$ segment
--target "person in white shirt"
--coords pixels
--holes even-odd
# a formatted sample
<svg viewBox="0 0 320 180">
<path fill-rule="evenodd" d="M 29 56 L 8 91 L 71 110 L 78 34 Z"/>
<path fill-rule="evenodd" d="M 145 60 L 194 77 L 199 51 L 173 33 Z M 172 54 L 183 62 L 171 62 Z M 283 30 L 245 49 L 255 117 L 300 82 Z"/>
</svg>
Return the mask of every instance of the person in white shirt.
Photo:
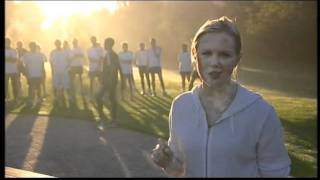
<svg viewBox="0 0 320 180">
<path fill-rule="evenodd" d="M 46 86 L 46 72 L 44 71 L 43 75 L 43 79 L 41 84 L 42 92 L 42 99 L 44 100 L 47 95 Z M 44 62 L 45 63 L 49 62 L 48 61 L 44 53 L 41 52 L 41 48 L 39 44 L 36 44 L 36 48 L 38 53 L 39 53 L 43 56 Z M 44 69 L 45 71 L 45 68 Z"/>
<path fill-rule="evenodd" d="M 122 47 L 123 51 L 118 53 L 119 60 L 121 69 L 123 74 L 123 81 L 121 90 L 122 98 L 124 98 L 124 91 L 126 87 L 126 83 L 128 82 L 130 90 L 130 97 L 132 100 L 133 96 L 133 89 L 135 89 L 135 85 L 133 77 L 132 63 L 134 58 L 133 56 L 133 52 L 129 51 L 128 48 L 128 43 L 124 42 L 123 44 L 122 42 Z"/>
<path fill-rule="evenodd" d="M 57 107 L 64 105 L 64 101 L 65 99 L 64 95 L 64 91 L 68 91 L 66 92 L 69 93 L 69 99 L 71 94 L 70 89 L 70 83 L 68 71 L 70 62 L 69 61 L 69 54 L 66 50 L 61 48 L 61 41 L 56 39 L 55 43 L 56 49 L 55 49 L 51 51 L 49 60 L 51 65 L 53 81 L 53 88 L 54 92 L 55 102 L 58 106 Z"/>
<path fill-rule="evenodd" d="M 80 91 L 83 95 L 83 84 L 82 77 L 84 61 L 84 54 L 83 50 L 79 47 L 77 38 L 76 40 L 75 38 L 73 41 L 73 48 L 71 52 L 71 59 L 70 70 L 71 88 L 73 89 L 74 93 L 76 92 L 75 85 L 75 76 L 78 75 L 79 79 L 80 87 Z"/>
<path fill-rule="evenodd" d="M 156 45 L 156 41 L 153 37 L 150 42 L 151 44 L 151 46 L 149 50 L 148 50 L 149 72 L 151 74 L 152 92 L 152 96 L 156 96 L 155 81 L 155 74 L 158 74 L 158 77 L 162 88 L 162 92 L 166 97 L 167 93 L 166 92 L 162 74 L 161 65 L 161 59 L 160 61 L 161 55 L 161 51 L 162 51 L 160 47 Z"/>
<path fill-rule="evenodd" d="M 17 63 L 18 59 L 18 55 L 16 50 L 12 48 L 11 47 L 11 40 L 8 38 L 6 38 L 5 41 L 5 94 L 6 102 L 8 97 L 9 80 L 10 80 L 13 93 L 14 102 L 16 103 L 18 99 L 18 72 L 18 65 Z"/>
<path fill-rule="evenodd" d="M 189 83 L 190 79 L 190 75 L 192 70 L 191 57 L 190 51 L 189 53 L 187 50 L 187 44 L 182 44 L 182 53 L 181 51 L 178 55 L 179 69 L 181 77 L 182 83 L 182 91 L 185 91 L 185 80 L 187 79 Z"/>
<path fill-rule="evenodd" d="M 193 87 L 194 82 L 198 79 L 199 79 L 199 76 L 197 70 L 195 61 L 192 61 L 192 67 L 191 78 L 189 82 L 188 88 L 189 92 Z"/>
<path fill-rule="evenodd" d="M 161 141 L 152 152 L 151 156 L 152 160 L 171 176 L 186 177 L 289 177 L 291 161 L 284 143 L 283 134 L 283 128 L 274 108 L 259 95 L 252 92 L 231 79 L 232 72 L 239 62 L 242 55 L 241 50 L 241 40 L 240 35 L 234 23 L 227 16 L 214 20 L 210 20 L 201 26 L 193 39 L 191 51 L 192 57 L 196 62 L 202 84 L 176 97 L 172 104 L 169 119 L 169 129 L 170 135 L 168 143 Z"/>
<path fill-rule="evenodd" d="M 90 93 L 91 97 L 89 98 L 93 99 L 94 94 L 93 89 L 95 81 L 96 78 L 100 83 L 101 79 L 101 75 L 103 62 L 104 52 L 103 48 L 97 43 L 97 40 L 95 36 L 93 36 L 90 38 L 92 45 L 92 47 L 87 50 L 87 53 L 89 61 L 89 73 L 88 73 L 90 80 Z"/>
<path fill-rule="evenodd" d="M 28 52 L 23 46 L 23 42 L 22 41 L 18 41 L 16 45 L 17 45 L 16 52 L 17 50 L 18 56 L 18 73 L 19 71 L 18 76 L 18 96 L 22 97 L 23 95 L 23 89 L 21 81 L 22 76 L 20 75 L 24 75 L 24 68 L 23 64 L 22 59 L 21 59 L 24 54 Z"/>
<path fill-rule="evenodd" d="M 142 91 L 141 94 L 144 95 L 145 93 L 145 86 L 144 77 L 146 78 L 148 89 L 149 94 L 151 94 L 150 81 L 148 69 L 148 50 L 145 49 L 145 45 L 144 43 L 140 43 L 139 46 L 140 46 L 140 50 L 135 53 L 135 62 L 138 67 L 139 71 L 139 75 L 141 80 Z"/>
<path fill-rule="evenodd" d="M 28 98 L 28 106 L 32 106 L 34 102 L 34 99 L 37 98 L 36 102 L 39 103 L 43 102 L 42 101 L 41 92 L 41 84 L 43 80 L 43 77 L 45 73 L 44 65 L 45 61 L 44 57 L 41 53 L 37 51 L 37 46 L 35 42 L 30 42 L 29 44 L 30 52 L 27 52 L 24 56 L 23 54 L 22 59 L 26 72 L 26 74 L 28 81 L 29 88 L 28 93 L 29 97 Z"/>
</svg>

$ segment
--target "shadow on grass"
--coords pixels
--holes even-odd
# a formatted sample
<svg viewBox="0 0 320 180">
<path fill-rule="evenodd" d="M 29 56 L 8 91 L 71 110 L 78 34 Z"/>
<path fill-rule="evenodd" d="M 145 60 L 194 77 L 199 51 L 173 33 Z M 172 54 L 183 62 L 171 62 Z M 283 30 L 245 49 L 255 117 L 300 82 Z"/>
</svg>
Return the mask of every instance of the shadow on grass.
<svg viewBox="0 0 320 180">
<path fill-rule="evenodd" d="M 86 103 L 86 100 L 84 96 L 82 96 L 83 106 L 85 108 L 81 109 L 79 106 L 77 102 L 68 105 L 66 104 L 59 106 L 57 104 L 53 104 L 51 111 L 47 114 L 50 116 L 53 116 L 69 118 L 86 120 L 90 120 L 94 119 L 94 113 L 88 108 L 89 106 L 87 101 Z"/>
<path fill-rule="evenodd" d="M 167 117 L 169 113 L 170 103 L 159 103 L 157 98 L 153 97 L 137 96 L 134 102 L 130 102 L 120 103 L 119 108 L 119 117 L 120 123 L 130 129 L 141 131 L 146 133 L 164 138 L 168 138 L 168 124 Z"/>
<path fill-rule="evenodd" d="M 277 72 L 266 71 L 257 69 L 241 68 L 238 73 L 238 78 L 242 84 L 257 86 L 266 89 L 279 91 L 285 93 L 290 96 L 298 97 L 315 98 L 317 95 L 317 86 L 316 88 L 317 83 L 316 78 L 299 76 L 299 74 L 289 75 L 282 72 L 281 73 Z"/>
<path fill-rule="evenodd" d="M 296 177 L 317 177 L 317 167 L 315 167 L 310 163 L 300 159 L 296 157 L 292 154 L 289 151 L 289 156 L 292 162 L 291 169 L 291 176 Z"/>
<path fill-rule="evenodd" d="M 302 144 L 301 145 L 308 149 L 313 148 L 311 149 L 316 149 L 317 145 L 317 130 L 316 119 L 310 119 L 298 120 L 294 122 L 281 118 L 281 122 L 283 123 L 284 129 L 292 134 L 296 135 L 301 141 L 306 143 Z"/>
<path fill-rule="evenodd" d="M 15 118 L 8 127 L 5 132 L 5 165 L 11 167 L 22 169 L 25 164 L 25 160 L 29 152 L 30 147 L 33 140 L 33 138 L 31 134 L 36 118 L 32 116 L 18 115 Z"/>
</svg>

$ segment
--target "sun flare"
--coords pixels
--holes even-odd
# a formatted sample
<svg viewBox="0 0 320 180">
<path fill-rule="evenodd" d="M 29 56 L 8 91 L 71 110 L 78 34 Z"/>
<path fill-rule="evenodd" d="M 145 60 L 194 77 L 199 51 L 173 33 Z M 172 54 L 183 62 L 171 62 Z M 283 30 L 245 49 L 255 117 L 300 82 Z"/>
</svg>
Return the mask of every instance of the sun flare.
<svg viewBox="0 0 320 180">
<path fill-rule="evenodd" d="M 116 1 L 96 1 L 92 2 L 88 1 L 35 1 L 36 5 L 40 7 L 41 10 L 45 20 L 42 22 L 41 27 L 43 29 L 47 29 L 51 27 L 54 21 L 55 21 L 61 18 L 67 18 L 74 15 L 87 16 L 91 14 L 96 11 L 98 11 L 102 9 L 106 9 L 107 10 L 111 13 L 113 13 L 119 9 L 119 8 L 124 4 Z"/>
</svg>

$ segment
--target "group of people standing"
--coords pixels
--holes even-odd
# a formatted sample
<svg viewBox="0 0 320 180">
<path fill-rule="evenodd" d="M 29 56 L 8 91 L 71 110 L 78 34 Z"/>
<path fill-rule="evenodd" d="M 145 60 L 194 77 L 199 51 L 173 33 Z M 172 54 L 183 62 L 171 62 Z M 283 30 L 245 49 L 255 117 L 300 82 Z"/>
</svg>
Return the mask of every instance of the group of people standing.
<svg viewBox="0 0 320 180">
<path fill-rule="evenodd" d="M 45 55 L 41 52 L 40 45 L 35 42 L 29 42 L 29 51 L 23 47 L 22 41 L 17 42 L 17 49 L 11 48 L 11 39 L 5 38 L 6 74 L 5 83 L 6 99 L 9 86 L 9 80 L 11 83 L 15 102 L 20 99 L 21 93 L 21 74 L 26 77 L 28 84 L 28 99 L 27 103 L 31 106 L 35 103 L 41 103 L 46 95 L 45 79 L 46 75 L 45 63 L 49 62 L 51 67 L 54 104 L 58 107 L 63 106 L 67 100 L 71 104 L 75 103 L 75 98 L 77 90 L 76 82 L 79 82 L 79 90 L 82 95 L 84 94 L 83 85 L 83 75 L 86 59 L 88 59 L 89 99 L 97 102 L 98 107 L 102 109 L 100 100 L 104 94 L 108 90 L 112 109 L 116 109 L 116 90 L 119 75 L 121 82 L 121 99 L 125 99 L 127 86 L 129 86 L 129 91 L 130 99 L 133 99 L 134 94 L 137 90 L 133 74 L 133 64 L 137 65 L 141 82 L 141 95 L 147 95 L 156 96 L 156 74 L 158 77 L 163 95 L 166 96 L 167 94 L 163 77 L 162 72 L 161 58 L 162 50 L 157 44 L 153 37 L 150 41 L 150 48 L 146 48 L 146 44 L 142 42 L 139 45 L 139 49 L 135 52 L 130 51 L 128 43 L 124 42 L 121 44 L 122 50 L 117 53 L 112 49 L 115 41 L 111 38 L 106 38 L 103 47 L 97 41 L 96 36 L 90 37 L 91 45 L 86 52 L 80 47 L 77 39 L 73 39 L 71 48 L 68 41 L 54 40 L 55 49 L 50 52 L 48 60 Z M 186 91 L 186 78 L 189 82 L 192 70 L 196 71 L 192 66 L 190 55 L 187 44 L 183 44 L 182 49 L 177 58 L 182 81 L 182 90 Z"/>
</svg>

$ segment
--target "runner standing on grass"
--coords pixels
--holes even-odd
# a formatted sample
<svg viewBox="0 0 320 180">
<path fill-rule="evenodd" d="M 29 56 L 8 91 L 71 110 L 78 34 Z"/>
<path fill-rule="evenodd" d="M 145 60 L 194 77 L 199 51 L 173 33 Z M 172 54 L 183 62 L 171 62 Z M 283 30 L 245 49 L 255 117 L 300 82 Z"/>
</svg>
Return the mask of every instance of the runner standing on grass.
<svg viewBox="0 0 320 180">
<path fill-rule="evenodd" d="M 37 50 L 37 44 L 34 42 L 30 42 L 29 46 L 31 51 L 22 56 L 22 61 L 23 61 L 26 73 L 26 76 L 28 80 L 29 89 L 28 92 L 28 106 L 33 106 L 34 102 L 34 101 L 38 104 L 42 103 L 43 100 L 41 94 L 41 85 L 43 81 L 43 77 L 45 73 L 44 65 L 45 61 L 45 59 L 43 55 Z"/>
<path fill-rule="evenodd" d="M 182 82 L 181 87 L 182 87 L 182 91 L 184 91 L 186 90 L 185 85 L 186 84 L 185 82 L 187 78 L 188 82 L 190 81 L 190 76 L 192 69 L 191 59 L 191 55 L 190 52 L 187 51 L 187 44 L 182 44 L 182 50 L 178 55 L 179 69 L 181 77 Z"/>
<path fill-rule="evenodd" d="M 125 99 L 124 94 L 124 92 L 126 88 L 126 82 L 128 82 L 130 90 L 130 98 L 132 101 L 133 97 L 133 93 L 135 89 L 135 85 L 133 77 L 132 62 L 134 57 L 132 52 L 128 50 L 128 43 L 124 42 L 126 43 L 122 43 L 122 47 L 123 51 L 118 54 L 120 65 L 123 75 L 123 81 L 121 89 L 122 98 Z"/>
<path fill-rule="evenodd" d="M 167 95 L 165 88 L 165 87 L 162 74 L 161 61 L 161 54 L 162 50 L 158 45 L 157 47 L 156 41 L 153 37 L 150 42 L 151 46 L 149 50 L 148 51 L 149 69 L 150 75 L 151 73 L 152 91 L 152 96 L 156 96 L 155 75 L 156 74 L 158 74 L 158 76 L 162 90 L 162 92 L 164 96 Z"/>
<path fill-rule="evenodd" d="M 110 106 L 111 117 L 111 121 L 110 125 L 115 127 L 118 122 L 117 115 L 117 108 L 118 104 L 117 99 L 117 94 L 118 74 L 120 75 L 120 79 L 123 80 L 123 76 L 120 65 L 119 60 L 117 53 L 113 50 L 113 46 L 115 42 L 113 38 L 110 37 L 105 39 L 104 43 L 104 47 L 106 51 L 105 55 L 103 59 L 103 63 L 102 80 L 101 78 L 102 85 L 98 92 L 96 96 L 97 108 L 101 119 L 100 123 L 99 128 L 103 128 L 102 123 L 103 125 L 103 119 L 104 115 L 103 110 L 103 96 L 108 92 L 111 108 Z"/>
<path fill-rule="evenodd" d="M 18 77 L 18 82 L 17 80 L 18 86 L 18 95 L 20 99 L 23 95 L 23 91 L 24 93 L 21 81 L 22 76 L 20 75 L 24 75 L 25 77 L 24 65 L 23 67 L 22 56 L 29 51 L 23 47 L 23 43 L 22 41 L 18 41 L 17 43 L 17 47 L 16 50 L 18 54 L 18 72 L 19 70 Z"/>
<path fill-rule="evenodd" d="M 95 81 L 99 81 L 99 85 L 100 84 L 102 69 L 102 67 L 104 52 L 103 48 L 97 43 L 97 40 L 95 36 L 93 36 L 90 38 L 91 44 L 92 42 L 92 47 L 87 50 L 87 53 L 89 61 L 89 73 L 88 73 L 90 81 L 90 93 L 89 97 L 92 101 L 94 96 L 94 92 L 93 88 L 97 86 L 93 85 L 95 84 Z"/>
<path fill-rule="evenodd" d="M 14 103 L 17 103 L 18 99 L 18 72 L 19 74 L 18 67 L 18 54 L 16 50 L 12 48 L 11 47 L 11 40 L 8 38 L 6 38 L 5 41 L 5 93 L 6 103 L 8 100 L 8 96 L 9 80 L 10 80 L 13 93 Z"/>
<path fill-rule="evenodd" d="M 46 72 L 44 67 L 43 77 L 42 84 L 41 82 L 42 94 L 42 99 L 45 100 L 46 95 L 47 97 L 46 82 Z M 39 44 L 36 45 L 37 49 L 38 54 L 39 53 L 43 56 L 44 62 L 45 63 L 49 62 L 48 61 L 44 53 L 41 52 L 41 48 Z"/>
<path fill-rule="evenodd" d="M 76 81 L 75 80 L 77 74 L 79 78 L 80 87 L 80 91 L 82 95 L 83 93 L 83 84 L 82 77 L 84 61 L 84 54 L 83 50 L 79 47 L 77 38 L 76 40 L 75 38 L 72 43 L 73 43 L 73 48 L 71 51 L 71 56 L 70 73 L 71 87 L 74 94 L 76 94 L 76 84 L 75 86 Z"/>
<path fill-rule="evenodd" d="M 69 58 L 68 53 L 65 52 L 61 47 L 61 41 L 56 39 L 55 43 L 56 49 L 52 50 L 50 54 L 50 58 L 49 60 L 51 65 L 53 82 L 54 100 L 54 104 L 56 104 L 59 106 L 63 105 L 65 103 L 64 92 L 65 91 L 69 92 L 69 97 L 70 95 L 70 86 L 68 70 L 69 62 L 68 63 Z"/>
<path fill-rule="evenodd" d="M 148 69 L 148 50 L 145 49 L 145 44 L 143 43 L 141 43 L 139 44 L 140 50 L 135 53 L 135 63 L 137 66 L 139 70 L 139 74 L 141 82 L 142 89 L 141 94 L 141 95 L 145 95 L 146 94 L 145 90 L 145 86 L 144 77 L 146 78 L 148 89 L 148 93 L 151 94 L 150 81 Z"/>
</svg>

